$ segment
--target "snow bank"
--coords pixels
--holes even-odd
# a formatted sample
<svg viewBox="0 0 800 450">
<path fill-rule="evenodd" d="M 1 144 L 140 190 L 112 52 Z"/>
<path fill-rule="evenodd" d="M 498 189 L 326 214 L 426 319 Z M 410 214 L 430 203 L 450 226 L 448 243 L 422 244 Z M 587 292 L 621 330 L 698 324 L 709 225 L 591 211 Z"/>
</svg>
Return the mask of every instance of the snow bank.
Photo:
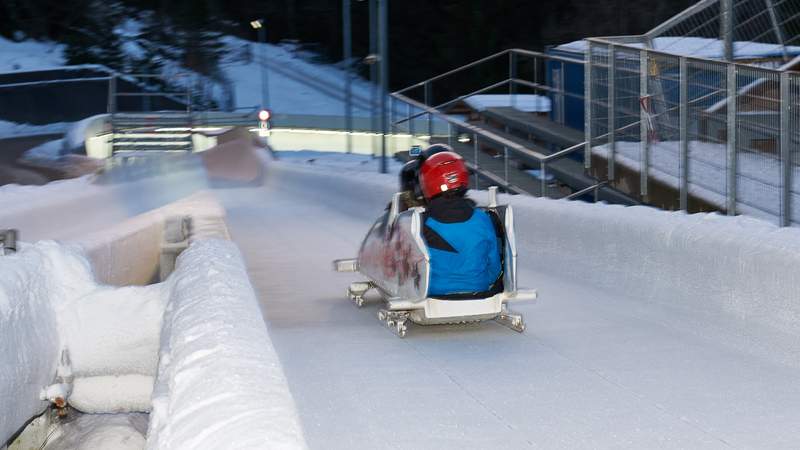
<svg viewBox="0 0 800 450">
<path fill-rule="evenodd" d="M 170 279 L 172 292 L 165 316 L 161 342 L 160 360 L 153 398 L 148 435 L 147 449 L 179 449 L 216 448 L 256 449 L 306 448 L 293 400 L 263 320 L 241 256 L 233 243 L 213 239 L 196 242 L 179 257 L 176 271 Z"/>
<path fill-rule="evenodd" d="M 64 153 L 64 139 L 55 139 L 41 144 L 26 151 L 22 156 L 23 159 L 30 161 L 56 161 L 60 160 Z"/>
<path fill-rule="evenodd" d="M 69 398 L 69 403 L 77 410 L 85 413 L 98 414 L 144 412 L 149 412 L 154 381 L 153 375 L 126 374 L 128 375 L 110 375 L 75 378 L 72 392 Z M 139 449 L 145 448 L 142 444 Z M 153 335 L 157 338 L 158 334 Z"/>
<path fill-rule="evenodd" d="M 94 286 L 89 265 L 75 247 L 64 247 L 52 242 L 42 242 L 35 245 L 22 244 L 19 253 L 0 257 L 0 397 L 3 401 L 4 409 L 0 417 L 0 443 L 8 438 L 22 426 L 26 421 L 44 410 L 46 403 L 40 400 L 40 390 L 53 381 L 61 347 L 53 304 L 67 301 L 91 291 Z"/>
<path fill-rule="evenodd" d="M 61 122 L 42 125 L 34 125 L 0 120 L 0 137 L 5 137 L 22 136 L 44 134 L 58 134 L 67 132 L 72 125 L 72 122 Z"/>
<path fill-rule="evenodd" d="M 64 345 L 69 348 L 73 374 L 78 377 L 116 374 L 120 372 L 147 375 L 156 374 L 158 339 L 165 303 L 164 285 L 157 284 L 148 286 L 115 288 L 106 286 L 99 286 L 87 295 L 64 302 L 57 307 L 59 325 Z"/>
</svg>

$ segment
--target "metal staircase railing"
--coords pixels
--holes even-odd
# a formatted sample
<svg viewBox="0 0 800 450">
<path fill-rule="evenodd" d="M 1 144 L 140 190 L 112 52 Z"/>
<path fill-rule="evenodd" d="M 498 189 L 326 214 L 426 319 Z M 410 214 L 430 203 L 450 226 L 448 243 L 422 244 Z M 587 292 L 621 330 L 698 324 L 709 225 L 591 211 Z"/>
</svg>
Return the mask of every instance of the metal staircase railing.
<svg viewBox="0 0 800 450">
<path fill-rule="evenodd" d="M 393 102 L 390 121 L 392 134 L 404 131 L 413 135 L 418 134 L 419 118 L 423 119 L 423 128 L 427 138 L 433 139 L 437 134 L 452 143 L 465 134 L 474 145 L 474 157 L 471 165 L 474 172 L 511 192 L 527 194 L 535 194 L 511 183 L 507 170 L 513 158 L 518 157 L 538 163 L 540 172 L 538 195 L 546 196 L 554 190 L 548 188 L 548 165 L 555 161 L 577 153 L 586 147 L 583 143 L 563 148 L 547 155 L 529 146 L 523 145 L 449 114 L 445 109 L 471 96 L 501 90 L 508 95 L 513 106 L 521 88 L 547 96 L 563 105 L 565 98 L 571 97 L 583 100 L 583 94 L 567 91 L 563 82 L 555 86 L 547 82 L 547 65 L 558 65 L 563 76 L 566 64 L 584 65 L 582 60 L 519 49 L 507 49 L 422 81 L 390 94 Z M 495 63 L 503 58 L 507 58 L 507 76 L 503 79 L 447 100 L 435 102 L 434 84 L 483 65 Z M 490 141 L 505 148 L 502 155 L 505 169 L 501 175 L 488 170 L 480 165 L 480 151 L 477 145 L 478 141 Z M 397 119 L 394 101 L 407 105 L 407 114 Z M 521 62 L 530 64 L 526 68 L 527 77 L 520 74 Z M 412 96 L 415 91 L 419 94 L 417 100 Z"/>
<path fill-rule="evenodd" d="M 118 91 L 117 86 L 117 76 L 112 76 L 109 83 L 108 108 L 112 130 L 112 156 L 120 153 L 189 152 L 193 151 L 192 130 L 193 123 L 192 106 L 192 86 L 190 82 L 184 82 L 184 92 L 174 92 L 153 90 L 131 91 Z M 170 77 L 151 74 L 131 74 L 125 76 L 139 81 L 141 86 L 151 84 L 143 81 L 157 80 L 168 86 L 177 78 L 188 77 L 185 73 Z M 184 109 L 152 112 L 153 100 L 168 99 L 184 105 Z M 141 102 L 141 108 L 132 110 L 121 110 L 120 101 L 134 99 Z M 130 108 L 129 102 L 125 107 Z"/>
</svg>

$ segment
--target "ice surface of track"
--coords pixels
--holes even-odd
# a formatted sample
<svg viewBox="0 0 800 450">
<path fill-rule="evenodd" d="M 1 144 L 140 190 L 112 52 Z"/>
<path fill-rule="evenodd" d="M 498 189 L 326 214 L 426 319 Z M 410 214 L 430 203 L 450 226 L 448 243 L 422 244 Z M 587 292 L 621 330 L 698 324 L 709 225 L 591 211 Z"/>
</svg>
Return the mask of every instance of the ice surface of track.
<svg viewBox="0 0 800 450">
<path fill-rule="evenodd" d="M 412 327 L 406 339 L 398 339 L 376 320 L 377 302 L 357 310 L 344 296 L 346 285 L 356 277 L 331 272 L 331 259 L 354 256 L 364 234 L 385 205 L 394 187 L 394 176 L 385 176 L 385 189 L 361 190 L 341 177 L 286 162 L 271 164 L 263 187 L 218 191 L 228 211 L 231 234 L 245 255 L 273 341 L 282 361 L 310 448 L 483 448 L 797 448 L 800 440 L 796 432 L 800 417 L 800 371 L 796 364 L 754 352 L 726 335 L 741 323 L 722 323 L 717 327 L 691 332 L 692 321 L 672 309 L 640 303 L 623 295 L 582 284 L 580 273 L 559 278 L 530 271 L 524 264 L 536 255 L 522 255 L 520 278 L 522 286 L 539 288 L 541 303 L 516 305 L 528 322 L 528 331 L 521 335 L 492 322 L 466 326 Z M 518 234 L 525 233 L 524 224 L 517 224 Z"/>
</svg>

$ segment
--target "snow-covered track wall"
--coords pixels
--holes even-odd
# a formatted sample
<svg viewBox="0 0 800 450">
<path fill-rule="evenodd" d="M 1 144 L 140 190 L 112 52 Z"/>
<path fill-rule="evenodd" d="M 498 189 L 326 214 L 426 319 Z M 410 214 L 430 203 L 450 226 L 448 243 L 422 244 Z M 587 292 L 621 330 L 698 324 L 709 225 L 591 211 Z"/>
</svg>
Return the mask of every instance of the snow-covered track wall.
<svg viewBox="0 0 800 450">
<path fill-rule="evenodd" d="M 32 418 L 44 410 L 48 402 L 39 399 L 41 391 L 55 381 L 61 349 L 68 349 L 72 376 L 68 402 L 80 411 L 91 413 L 153 411 L 147 448 L 305 448 L 293 401 L 237 249 L 229 240 L 223 211 L 210 192 L 202 192 L 63 244 L 50 241 L 21 245 L 19 253 L 0 258 L 0 398 L 4 398 L 4 410 L 0 416 L 0 445 Z M 163 262 L 166 223 L 174 217 L 189 217 L 192 224 L 187 246 L 167 281 L 143 286 L 157 278 L 159 262 Z M 157 392 L 151 400 L 153 385 Z"/>
<path fill-rule="evenodd" d="M 644 304 L 682 310 L 697 323 L 728 317 L 741 323 L 796 336 L 800 334 L 800 278 L 796 275 L 800 262 L 800 230 L 793 228 L 779 228 L 769 223 L 744 217 L 729 217 L 716 214 L 686 214 L 679 212 L 667 212 L 647 207 L 629 207 L 516 197 L 511 200 L 517 214 L 518 239 L 524 266 L 565 278 L 577 278 L 591 285 L 621 293 Z"/>
<path fill-rule="evenodd" d="M 223 240 L 204 240 L 195 243 L 179 257 L 176 271 L 171 278 L 172 288 L 162 331 L 158 373 L 154 390 L 147 449 L 164 449 L 233 448 L 240 449 L 302 449 L 305 444 L 295 406 L 276 353 L 273 347 L 263 320 L 240 253 L 234 244 Z"/>
</svg>

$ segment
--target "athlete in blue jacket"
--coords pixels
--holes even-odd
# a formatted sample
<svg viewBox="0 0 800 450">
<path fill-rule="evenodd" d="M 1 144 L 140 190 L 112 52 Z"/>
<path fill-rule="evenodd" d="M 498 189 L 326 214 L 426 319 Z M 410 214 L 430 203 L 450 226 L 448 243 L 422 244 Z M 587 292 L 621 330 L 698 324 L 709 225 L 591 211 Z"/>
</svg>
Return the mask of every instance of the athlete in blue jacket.
<svg viewBox="0 0 800 450">
<path fill-rule="evenodd" d="M 420 184 L 427 203 L 423 233 L 429 251 L 431 269 L 428 293 L 431 297 L 455 299 L 488 297 L 502 291 L 502 227 L 496 217 L 476 207 L 475 203 L 465 197 L 468 184 L 468 172 L 460 156 L 452 152 L 442 152 L 434 155 L 425 160 L 420 169 Z"/>
</svg>

